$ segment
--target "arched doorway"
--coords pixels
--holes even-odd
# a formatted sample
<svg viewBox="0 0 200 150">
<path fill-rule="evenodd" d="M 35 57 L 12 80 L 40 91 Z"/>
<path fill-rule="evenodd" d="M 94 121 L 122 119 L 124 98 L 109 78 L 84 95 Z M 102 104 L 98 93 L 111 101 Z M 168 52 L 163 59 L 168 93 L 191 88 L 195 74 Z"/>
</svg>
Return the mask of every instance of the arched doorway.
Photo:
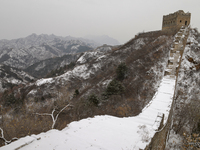
<svg viewBox="0 0 200 150">
<path fill-rule="evenodd" d="M 185 25 L 187 25 L 187 21 L 185 21 Z"/>
</svg>

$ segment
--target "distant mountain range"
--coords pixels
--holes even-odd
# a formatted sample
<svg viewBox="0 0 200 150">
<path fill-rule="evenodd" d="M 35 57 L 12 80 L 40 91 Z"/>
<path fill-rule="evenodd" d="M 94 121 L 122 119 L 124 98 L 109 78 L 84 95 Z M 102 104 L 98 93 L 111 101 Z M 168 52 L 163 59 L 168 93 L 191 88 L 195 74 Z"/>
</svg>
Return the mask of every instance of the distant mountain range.
<svg viewBox="0 0 200 150">
<path fill-rule="evenodd" d="M 42 60 L 43 60 L 56 57 L 60 57 L 64 55 L 69 53 L 72 54 L 86 51 L 94 49 L 94 47 L 96 47 L 94 43 L 72 38 L 70 37 L 61 37 L 53 35 L 44 35 L 46 34 L 39 35 L 33 34 L 29 36 L 24 38 L 23 38 L 11 40 L 1 40 L 0 43 L 0 63 L 13 67 L 24 69 Z"/>
<path fill-rule="evenodd" d="M 118 45 L 120 45 L 119 41 L 117 41 L 117 40 L 106 35 L 98 36 L 90 35 L 85 36 L 86 39 L 92 40 L 99 44 L 100 45 L 104 45 L 105 44 L 113 46 Z"/>
<path fill-rule="evenodd" d="M 66 54 L 74 54 L 91 50 L 101 45 L 101 43 L 114 45 L 113 44 L 117 44 L 117 41 L 107 36 L 105 36 L 93 38 L 92 37 L 87 39 L 81 38 L 75 38 L 70 36 L 64 37 L 53 35 L 42 34 L 40 35 L 32 34 L 24 38 L 15 39 L 11 40 L 0 40 L 0 63 L 13 67 L 24 69 L 36 63 L 50 58 L 61 57 Z"/>
<path fill-rule="evenodd" d="M 43 34 L 39 35 L 35 34 L 32 34 L 24 38 L 15 39 L 11 40 L 0 40 L 0 91 L 3 91 L 9 88 L 15 86 L 13 85 L 25 84 L 31 81 L 35 80 L 35 78 L 42 78 L 47 76 L 53 76 L 62 73 L 72 67 L 77 60 L 82 54 L 82 52 L 89 51 L 111 51 L 111 46 L 106 45 L 98 47 L 100 44 L 98 40 L 70 37 L 72 36 L 62 37 L 60 36 Z M 111 37 L 109 41 L 114 41 Z M 104 36 L 108 39 L 110 37 Z"/>
</svg>

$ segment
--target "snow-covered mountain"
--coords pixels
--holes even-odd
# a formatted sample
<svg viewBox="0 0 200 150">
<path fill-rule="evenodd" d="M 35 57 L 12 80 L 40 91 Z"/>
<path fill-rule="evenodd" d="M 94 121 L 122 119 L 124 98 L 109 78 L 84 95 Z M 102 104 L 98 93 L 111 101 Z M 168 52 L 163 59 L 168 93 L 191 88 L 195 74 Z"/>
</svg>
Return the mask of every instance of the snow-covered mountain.
<svg viewBox="0 0 200 150">
<path fill-rule="evenodd" d="M 19 69 L 11 67 L 1 64 L 0 67 L 0 92 L 1 92 L 9 88 L 13 88 L 11 87 L 22 84 L 26 84 L 30 82 L 32 82 L 36 79 L 35 78 L 23 71 Z"/>
<path fill-rule="evenodd" d="M 31 75 L 36 77 L 38 78 L 47 77 L 45 76 L 50 75 L 54 74 L 55 77 L 56 73 L 58 75 L 60 75 L 68 70 L 69 68 L 72 69 L 72 64 L 76 64 L 75 63 L 82 54 L 83 56 L 83 53 L 77 53 L 75 54 L 67 54 L 63 56 L 59 57 L 51 58 L 44 60 L 41 61 L 34 64 L 30 66 L 23 71 L 25 71 Z M 116 46 L 112 46 L 104 45 L 99 47 L 89 52 L 111 52 L 112 50 L 113 49 L 118 47 Z"/>
<path fill-rule="evenodd" d="M 24 71 L 35 77 L 40 78 L 45 77 L 50 73 L 53 71 L 63 68 L 63 69 L 66 68 L 67 70 L 66 66 L 72 63 L 76 62 L 76 61 L 81 55 L 81 53 L 76 53 L 78 54 L 67 54 L 63 56 L 59 57 L 51 58 L 43 60 L 32 65 L 25 69 Z"/>
<path fill-rule="evenodd" d="M 22 69 L 24 69 L 35 63 L 40 61 L 43 60 L 56 57 L 59 57 L 69 53 L 72 54 L 83 52 L 90 50 L 94 49 L 95 48 L 95 44 L 88 40 L 81 39 L 70 37 L 63 37 L 52 35 L 48 35 L 44 34 L 40 35 L 33 34 L 29 36 L 24 38 L 23 38 L 11 40 L 0 40 L 0 63 L 6 64 L 6 65 Z"/>
</svg>

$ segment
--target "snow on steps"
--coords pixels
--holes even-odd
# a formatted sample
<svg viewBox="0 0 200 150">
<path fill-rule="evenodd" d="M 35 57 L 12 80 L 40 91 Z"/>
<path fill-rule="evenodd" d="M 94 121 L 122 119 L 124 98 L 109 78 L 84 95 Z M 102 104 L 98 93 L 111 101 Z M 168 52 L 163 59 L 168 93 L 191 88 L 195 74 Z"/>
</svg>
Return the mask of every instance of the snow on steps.
<svg viewBox="0 0 200 150">
<path fill-rule="evenodd" d="M 10 144 L 0 148 L 0 150 L 27 150 L 31 150 L 38 149 L 36 150 L 51 149 L 58 150 L 62 149 L 71 150 L 101 150 L 99 149 L 110 150 L 133 149 L 135 150 L 144 149 L 154 135 L 157 131 L 163 116 L 164 116 L 163 120 L 164 125 L 166 123 L 172 102 L 175 84 L 175 78 L 171 78 L 170 76 L 165 76 L 162 81 L 158 90 L 151 102 L 148 104 L 138 116 L 131 117 L 121 118 L 110 116 L 96 116 L 93 118 L 89 118 L 81 120 L 77 122 L 72 122 L 67 127 L 60 131 L 56 130 L 51 130 L 45 133 L 40 133 L 42 134 L 28 136 L 20 139 Z"/>
<path fill-rule="evenodd" d="M 178 66 L 179 66 L 179 64 L 181 57 L 181 52 L 184 48 L 184 44 L 183 43 L 187 40 L 187 36 L 189 32 L 189 30 L 187 26 L 186 28 L 179 29 L 181 30 L 175 35 L 174 44 L 172 48 L 171 47 L 170 52 L 169 56 L 170 55 L 168 63 L 168 65 L 165 71 L 165 75 L 176 75 Z"/>
</svg>

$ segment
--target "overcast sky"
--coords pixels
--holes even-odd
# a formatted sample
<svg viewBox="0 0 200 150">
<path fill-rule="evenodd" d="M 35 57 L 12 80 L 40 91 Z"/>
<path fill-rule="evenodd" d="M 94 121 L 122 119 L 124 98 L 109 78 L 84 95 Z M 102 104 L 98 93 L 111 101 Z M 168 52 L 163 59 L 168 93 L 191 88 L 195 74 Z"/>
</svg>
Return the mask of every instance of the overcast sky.
<svg viewBox="0 0 200 150">
<path fill-rule="evenodd" d="M 138 32 L 160 30 L 162 25 L 162 16 L 180 10 L 188 11 L 192 14 L 191 23 L 192 27 L 196 27 L 200 29 L 200 0 L 0 0 L 0 39 L 11 39 L 25 37 L 33 33 L 40 34 L 53 34 L 61 36 L 66 36 L 83 37 L 87 35 L 107 35 L 116 39 L 120 42 L 123 43 L 134 37 Z"/>
</svg>

